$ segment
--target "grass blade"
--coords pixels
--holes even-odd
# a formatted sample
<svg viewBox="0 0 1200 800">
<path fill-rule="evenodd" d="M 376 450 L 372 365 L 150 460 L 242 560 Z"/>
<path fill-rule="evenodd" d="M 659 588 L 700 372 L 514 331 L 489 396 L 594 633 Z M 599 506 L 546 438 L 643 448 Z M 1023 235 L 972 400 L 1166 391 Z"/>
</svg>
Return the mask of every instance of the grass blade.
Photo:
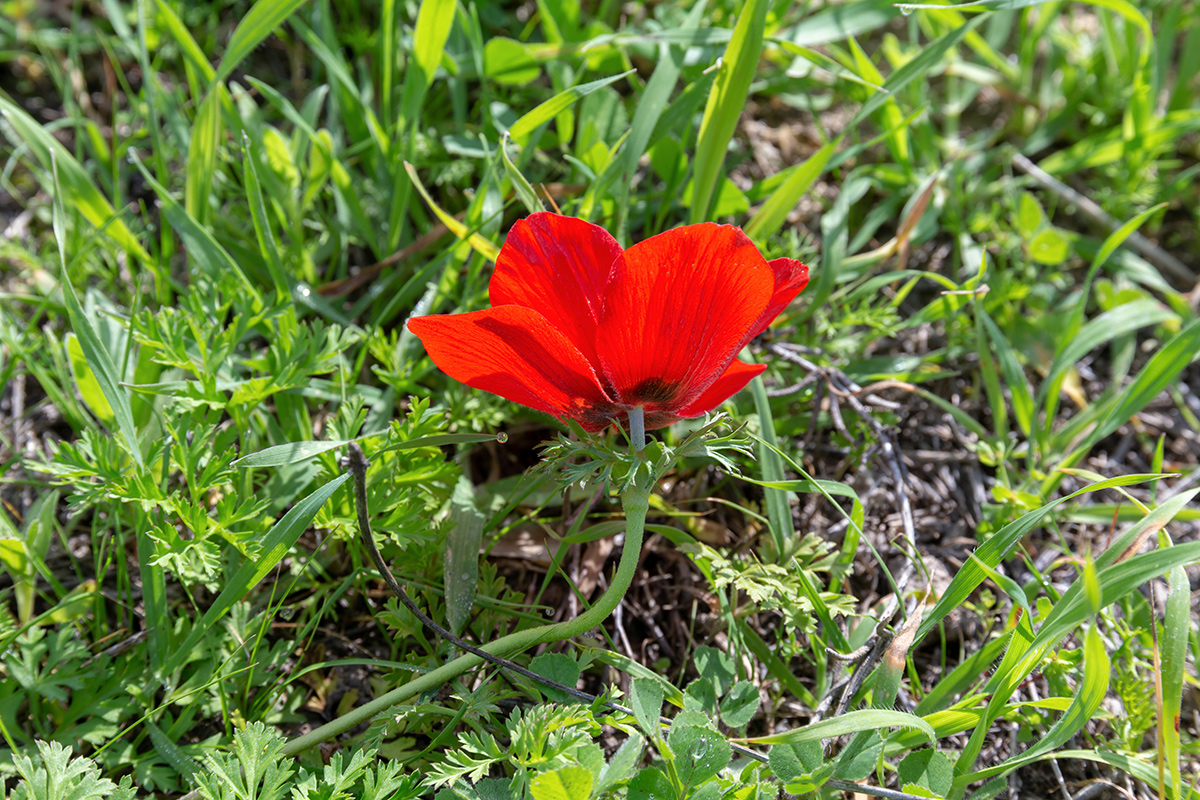
<svg viewBox="0 0 1200 800">
<path fill-rule="evenodd" d="M 1158 479 L 1160 475 L 1139 474 L 1118 477 L 1090 485 L 1028 513 L 1010 523 L 994 534 L 974 552 L 975 556 L 990 567 L 995 568 L 1027 533 L 1035 528 L 1049 512 L 1059 505 L 1080 495 L 1117 486 L 1126 486 Z M 961 605 L 987 576 L 972 559 L 964 564 L 924 620 L 916 638 L 919 642 L 941 620 L 953 609 Z"/>
<path fill-rule="evenodd" d="M 709 95 L 702 120 L 696 148 L 694 180 L 695 191 L 690 220 L 694 223 L 707 220 L 714 200 L 718 183 L 723 174 L 726 150 L 735 130 L 755 74 L 763 46 L 766 16 L 771 3 L 766 0 L 749 0 L 742 8 L 731 39 L 726 48 L 712 91 Z"/>
<path fill-rule="evenodd" d="M 421 182 L 412 164 L 405 162 L 404 167 L 414 186 L 441 222 L 459 239 L 468 241 L 473 248 L 490 261 L 495 262 L 499 253 L 499 248 L 493 243 L 478 233 L 473 232 L 460 221 L 437 205 Z"/>
<path fill-rule="evenodd" d="M 1171 800 L 1179 800 L 1182 794 L 1180 720 L 1188 641 L 1192 626 L 1190 607 L 1190 585 L 1186 571 L 1181 565 L 1171 569 L 1168 580 L 1168 590 L 1161 643 L 1162 712 L 1159 717 L 1159 753 L 1170 771 Z"/>
<path fill-rule="evenodd" d="M 1032 761 L 1064 744 L 1091 720 L 1107 693 L 1111 675 L 1111 664 L 1103 641 L 1093 624 L 1084 639 L 1083 673 L 1079 681 L 1078 690 L 1067 710 L 1044 735 L 1019 755 L 1012 757 L 990 768 L 960 776 L 956 781 L 963 786 L 972 782 L 1006 774 Z"/>
<path fill-rule="evenodd" d="M 446 556 L 444 572 L 446 614 L 450 629 L 456 633 L 461 633 L 470 616 L 475 598 L 479 575 L 479 557 L 485 519 L 476 506 L 474 489 L 469 480 L 464 476 L 457 481 L 451 500 L 450 519 L 452 526 L 446 540 Z"/>
<path fill-rule="evenodd" d="M 265 535 L 262 542 L 262 555 L 257 560 L 247 559 L 237 571 L 226 583 L 219 595 L 167 662 L 164 672 L 169 675 L 182 666 L 200 640 L 211 633 L 213 626 L 287 555 L 320 509 L 329 498 L 350 477 L 347 472 L 325 484 L 294 506 Z"/>
<path fill-rule="evenodd" d="M 747 225 L 745 231 L 747 235 L 759 242 L 778 233 L 786 220 L 787 216 L 824 170 L 841 137 L 827 143 L 809 157 L 801 164 L 790 170 L 786 181 L 774 191 Z"/>
<path fill-rule="evenodd" d="M 197 111 L 191 134 L 186 165 L 185 210 L 203 227 L 208 217 L 208 200 L 212 187 L 217 164 L 217 154 L 223 134 L 222 106 L 225 101 L 226 90 L 223 84 L 218 83 L 208 93 Z"/>
<path fill-rule="evenodd" d="M 609 85 L 631 74 L 636 70 L 630 70 L 622 73 L 569 88 L 542 103 L 518 119 L 508 131 L 514 141 L 523 146 L 527 145 L 533 132 L 542 125 L 550 121 L 567 109 L 578 100 L 596 90 Z"/>
<path fill-rule="evenodd" d="M 58 173 L 56 168 L 53 172 L 55 184 L 53 203 L 53 228 L 59 252 L 60 270 L 60 283 L 67 314 L 85 360 L 109 405 L 116 423 L 117 430 L 125 441 L 125 448 L 130 456 L 139 467 L 144 466 L 138 433 L 133 418 L 129 396 L 122 386 L 117 368 L 95 329 L 87 317 L 71 282 L 66 263 L 66 244 L 61 193 L 58 189 Z"/>
<path fill-rule="evenodd" d="M 235 29 L 214 76 L 215 80 L 222 81 L 229 76 L 252 51 L 306 1 L 304 0 L 257 0 Z"/>
</svg>

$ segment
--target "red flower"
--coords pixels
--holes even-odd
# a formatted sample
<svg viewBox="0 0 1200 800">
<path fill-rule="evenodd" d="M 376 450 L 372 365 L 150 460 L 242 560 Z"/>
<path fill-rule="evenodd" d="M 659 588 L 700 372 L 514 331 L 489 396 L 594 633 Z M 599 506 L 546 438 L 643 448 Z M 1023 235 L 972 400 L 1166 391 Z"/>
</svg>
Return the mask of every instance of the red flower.
<svg viewBox="0 0 1200 800">
<path fill-rule="evenodd" d="M 604 229 L 579 219 L 542 212 L 515 223 L 500 253 L 488 289 L 493 308 L 470 313 L 416 317 L 408 321 L 409 330 L 423 342 L 430 357 L 448 375 L 466 384 L 564 419 L 574 419 L 591 432 L 625 420 L 629 408 L 644 407 L 646 429 L 661 428 L 683 418 L 702 416 L 741 389 L 766 366 L 746 364 L 734 358 L 744 345 L 766 328 L 808 282 L 808 268 L 797 260 L 782 258 L 767 262 L 740 228 L 709 223 L 680 227 L 624 249 Z"/>
</svg>

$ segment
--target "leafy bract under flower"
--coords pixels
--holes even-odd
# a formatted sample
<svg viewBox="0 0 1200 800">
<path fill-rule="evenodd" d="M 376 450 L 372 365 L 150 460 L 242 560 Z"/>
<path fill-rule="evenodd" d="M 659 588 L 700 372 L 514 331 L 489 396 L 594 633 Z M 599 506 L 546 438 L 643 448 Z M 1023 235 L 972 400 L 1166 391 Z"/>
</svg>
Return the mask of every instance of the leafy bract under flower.
<svg viewBox="0 0 1200 800">
<path fill-rule="evenodd" d="M 489 289 L 492 308 L 465 314 L 421 316 L 408 321 L 409 330 L 423 342 L 430 357 L 448 375 L 468 385 L 564 419 L 575 419 L 589 432 L 625 422 L 629 408 L 643 407 L 646 429 L 661 428 L 680 419 L 702 416 L 745 386 L 766 367 L 737 361 L 736 354 L 774 319 L 808 283 L 808 268 L 798 260 L 782 258 L 767 262 L 740 228 L 707 223 L 676 228 L 623 249 L 606 230 L 580 219 L 542 212 L 515 223 L 499 255 Z"/>
</svg>

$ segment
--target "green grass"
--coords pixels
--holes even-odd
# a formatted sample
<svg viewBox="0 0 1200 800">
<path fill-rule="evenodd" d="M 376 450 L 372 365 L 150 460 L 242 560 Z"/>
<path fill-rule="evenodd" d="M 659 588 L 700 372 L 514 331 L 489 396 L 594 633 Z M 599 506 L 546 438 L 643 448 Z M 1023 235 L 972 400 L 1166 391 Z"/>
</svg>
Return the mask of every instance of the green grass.
<svg viewBox="0 0 1200 800">
<path fill-rule="evenodd" d="M 0 776 L 12 797 L 179 795 L 197 789 L 206 797 L 677 798 L 836 796 L 877 787 L 944 798 L 996 796 L 1016 773 L 1034 795 L 1075 794 L 1086 780 L 1131 781 L 1137 797 L 1195 798 L 1200 750 L 1194 722 L 1200 637 L 1189 577 L 1200 563 L 1195 497 L 1199 323 L 1191 294 L 1199 261 L 1200 6 L 1193 2 L 992 2 L 952 7 L 879 3 L 539 3 L 152 2 L 54 6 L 11 0 L 0 10 L 0 356 Z M 429 616 L 480 645 L 583 611 L 607 584 L 620 504 L 602 469 L 546 454 L 573 482 L 563 487 L 538 450 L 562 425 L 442 376 L 402 324 L 411 315 L 484 309 L 492 265 L 514 220 L 545 207 L 603 224 L 626 246 L 679 224 L 711 220 L 741 225 L 768 257 L 804 258 L 813 282 L 750 353 L 768 372 L 724 406 L 737 432 L 681 457 L 652 499 L 643 565 L 618 622 L 519 662 L 541 675 L 606 697 L 586 705 L 514 672 L 474 671 L 402 702 L 321 752 L 297 737 L 460 656 L 385 591 L 356 536 L 355 504 L 338 457 L 352 440 L 368 452 L 367 501 L 383 557 Z M 693 447 L 683 426 L 658 433 L 664 447 Z"/>
</svg>

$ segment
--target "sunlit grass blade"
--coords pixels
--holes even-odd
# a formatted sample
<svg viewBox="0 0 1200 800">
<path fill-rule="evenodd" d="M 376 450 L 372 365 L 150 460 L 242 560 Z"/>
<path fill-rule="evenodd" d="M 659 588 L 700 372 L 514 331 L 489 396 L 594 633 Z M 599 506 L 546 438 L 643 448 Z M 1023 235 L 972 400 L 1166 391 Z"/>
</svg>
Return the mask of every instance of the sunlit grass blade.
<svg viewBox="0 0 1200 800">
<path fill-rule="evenodd" d="M 1111 675 L 1109 658 L 1103 641 L 1093 624 L 1084 637 L 1083 654 L 1083 673 L 1078 679 L 1078 689 L 1067 710 L 1045 734 L 1023 752 L 987 769 L 961 775 L 956 782 L 963 786 L 976 781 L 1006 774 L 1037 759 L 1043 754 L 1063 745 L 1092 719 L 1107 693 Z"/>
<path fill-rule="evenodd" d="M 179 47 L 189 65 L 203 78 L 207 85 L 211 84 L 216 75 L 216 72 L 186 26 L 166 0 L 155 0 L 156 12 L 156 22 L 164 28 L 171 36 Z"/>
<path fill-rule="evenodd" d="M 726 150 L 736 128 L 757 68 L 763 45 L 766 17 L 770 4 L 767 0 L 748 0 L 741 10 L 731 39 L 726 48 L 704 111 L 696 147 L 694 178 L 695 193 L 691 213 L 692 223 L 708 220 L 719 180 L 723 176 Z"/>
<path fill-rule="evenodd" d="M 787 216 L 822 173 L 834 152 L 841 137 L 827 143 L 811 155 L 801 164 L 791 170 L 785 182 L 774 191 L 746 226 L 744 231 L 754 240 L 761 241 L 778 233 L 786 220 Z"/>
<path fill-rule="evenodd" d="M 1113 405 L 1081 444 L 1065 457 L 1059 466 L 1073 466 L 1099 441 L 1115 431 L 1146 406 L 1175 380 L 1200 352 L 1200 320 L 1194 320 L 1157 351 L 1135 379 L 1115 397 Z M 1047 481 L 1054 480 L 1052 475 Z"/>
<path fill-rule="evenodd" d="M 499 248 L 493 243 L 478 233 L 471 232 L 469 228 L 453 216 L 442 209 L 429 194 L 420 180 L 413 165 L 405 162 L 404 167 L 415 188 L 441 222 L 457 237 L 470 243 L 473 248 L 487 259 L 494 262 L 499 255 Z"/>
<path fill-rule="evenodd" d="M 779 745 L 821 740 L 863 731 L 879 730 L 893 727 L 914 729 L 923 732 L 931 742 L 935 737 L 935 730 L 924 720 L 908 713 L 884 709 L 866 709 L 848 712 L 837 717 L 826 719 L 795 729 L 771 735 L 733 740 L 747 744 L 760 744 Z"/>
<path fill-rule="evenodd" d="M 603 87 L 625 78 L 634 71 L 629 71 L 575 86 L 565 90 L 545 101 L 518 119 L 511 127 L 508 132 L 514 141 L 523 146 L 529 143 L 529 138 L 535 130 L 553 119 L 583 97 Z"/>
<path fill-rule="evenodd" d="M 1158 719 L 1159 751 L 1169 773 L 1172 800 L 1180 800 L 1182 793 L 1180 722 L 1188 642 L 1193 629 L 1191 602 L 1191 586 L 1185 569 L 1181 565 L 1171 570 L 1168 579 L 1168 588 L 1160 649 L 1161 654 L 1162 708 Z"/>
<path fill-rule="evenodd" d="M 257 0 L 240 22 L 234 31 L 214 76 L 215 80 L 222 81 L 229 76 L 252 51 L 306 1 L 304 0 Z"/>
<path fill-rule="evenodd" d="M 259 251 L 267 267 L 274 285 L 277 299 L 287 298 L 290 294 L 290 285 L 270 223 L 270 219 L 257 170 L 255 152 L 248 132 L 242 131 L 243 171 L 243 179 L 248 205 L 249 205 Z"/>
<path fill-rule="evenodd" d="M 995 533 L 975 551 L 975 555 L 988 566 L 995 568 L 1027 533 L 1032 530 L 1056 507 L 1069 500 L 1081 495 L 1116 486 L 1126 486 L 1158 479 L 1159 475 L 1142 474 L 1122 476 L 1093 484 L 1027 513 Z M 917 636 L 919 641 L 953 609 L 961 605 L 987 576 L 972 560 L 965 563 L 942 594 L 935 606 L 927 615 Z"/>
<path fill-rule="evenodd" d="M 413 35 L 413 49 L 412 58 L 414 69 L 410 67 L 406 72 L 402 111 L 401 128 L 416 120 L 425 96 L 432 83 L 436 70 L 442 59 L 455 17 L 456 0 L 421 0 Z"/>
<path fill-rule="evenodd" d="M 498 149 L 500 158 L 503 164 L 504 172 L 512 183 L 514 191 L 529 213 L 533 213 L 545 210 L 532 186 L 508 155 L 508 144 L 509 136 L 507 132 L 502 136 Z"/>
<path fill-rule="evenodd" d="M 212 190 L 214 177 L 216 172 L 218 151 L 223 135 L 222 107 L 227 94 L 223 83 L 214 85 L 198 108 L 192 129 L 187 158 L 185 200 L 185 209 L 200 225 L 204 225 L 207 219 L 209 207 L 208 199 Z"/>
<path fill-rule="evenodd" d="M 778 484 L 784 480 L 784 469 L 782 460 L 775 452 L 778 446 L 772 412 L 761 376 L 751 380 L 751 387 L 760 423 L 760 434 L 763 440 L 758 449 L 758 457 L 763 481 L 767 484 Z M 776 557 L 782 558 L 795 533 L 787 492 L 782 489 L 770 487 L 764 491 Z"/>
<path fill-rule="evenodd" d="M 149 262 L 150 257 L 123 220 L 116 216 L 112 206 L 100 191 L 74 156 L 28 114 L 4 95 L 0 93 L 0 113 L 33 154 L 48 177 L 47 186 L 60 196 L 64 206 L 69 206 L 136 258 Z"/>
<path fill-rule="evenodd" d="M 261 554 L 257 560 L 246 559 L 238 570 L 225 584 L 222 590 L 200 620 L 196 621 L 187 637 L 175 650 L 165 666 L 164 673 L 169 676 L 190 657 L 190 651 L 214 629 L 215 624 L 287 555 L 327 500 L 351 476 L 347 473 L 330 480 L 290 509 L 263 537 Z"/>
</svg>

